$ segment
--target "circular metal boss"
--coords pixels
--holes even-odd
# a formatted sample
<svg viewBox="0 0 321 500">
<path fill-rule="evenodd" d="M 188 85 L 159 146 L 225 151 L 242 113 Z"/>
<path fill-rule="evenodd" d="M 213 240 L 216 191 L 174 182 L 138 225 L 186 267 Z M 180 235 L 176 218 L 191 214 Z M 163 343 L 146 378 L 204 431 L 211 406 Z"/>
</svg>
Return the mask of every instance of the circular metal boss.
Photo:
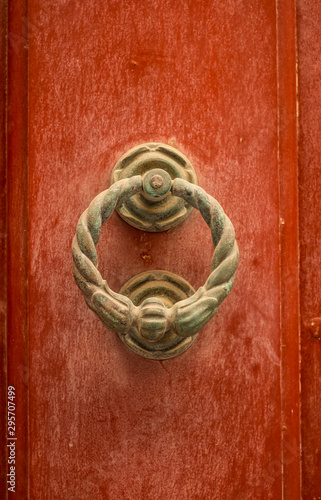
<svg viewBox="0 0 321 500">
<path fill-rule="evenodd" d="M 157 271 L 147 271 L 137 275 L 128 281 L 121 289 L 119 293 L 129 298 L 135 306 L 139 306 L 148 298 L 151 305 L 154 309 L 160 299 L 168 309 L 177 302 L 192 296 L 195 292 L 192 286 L 184 279 L 176 274 L 165 271 L 155 270 Z M 131 350 L 140 355 L 147 358 L 159 360 L 172 358 L 183 352 L 190 347 L 198 335 L 185 338 L 179 336 L 170 330 L 166 332 L 163 338 L 155 342 L 151 342 L 145 339 L 141 336 L 136 328 L 131 328 L 125 335 L 119 334 L 121 339 Z"/>
<path fill-rule="evenodd" d="M 168 185 L 168 176 L 172 180 L 176 178 L 180 178 L 197 185 L 197 178 L 194 170 L 190 162 L 181 152 L 170 146 L 158 143 L 150 143 L 137 146 L 130 150 L 122 156 L 113 169 L 111 179 L 112 184 L 120 180 L 140 175 L 145 179 L 151 170 L 159 170 L 154 179 L 148 179 L 148 188 L 142 193 L 129 198 L 117 209 L 118 214 L 129 224 L 144 231 L 157 232 L 168 230 L 177 226 L 187 218 L 192 209 L 191 205 L 183 199 L 173 196 Z M 163 176 L 162 171 L 170 175 Z"/>
</svg>

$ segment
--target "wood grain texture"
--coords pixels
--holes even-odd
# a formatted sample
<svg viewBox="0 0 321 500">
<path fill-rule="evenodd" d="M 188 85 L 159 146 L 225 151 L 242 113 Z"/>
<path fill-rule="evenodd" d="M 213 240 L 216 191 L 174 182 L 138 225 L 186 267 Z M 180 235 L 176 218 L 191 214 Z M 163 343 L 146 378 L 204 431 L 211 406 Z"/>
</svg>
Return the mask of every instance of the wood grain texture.
<svg viewBox="0 0 321 500">
<path fill-rule="evenodd" d="M 319 3 L 306 0 L 298 0 L 297 22 L 298 34 L 300 126 L 299 157 L 299 194 L 301 270 L 300 274 L 301 292 L 301 377 L 302 451 L 302 499 L 321 498 L 321 417 L 320 413 L 321 401 L 321 275 L 320 267 L 321 255 L 319 240 L 321 236 L 320 224 L 321 202 L 321 150 L 320 146 L 321 122 L 321 97 L 320 92 L 321 70 L 320 58 L 321 48 L 320 32 L 321 18 L 321 8 Z"/>
<path fill-rule="evenodd" d="M 6 42 L 7 30 L 7 7 L 6 3 L 0 11 L 0 253 L 1 269 L 0 292 L 0 358 L 1 362 L 0 377 L 0 406 L 3 410 L 0 415 L 0 441 L 2 444 L 0 450 L 0 497 L 6 498 L 7 487 L 6 482 L 7 478 L 6 474 L 7 466 L 7 449 L 3 445 L 6 441 L 6 422 L 7 386 L 6 381 L 7 357 L 6 342 L 7 290 L 7 263 L 6 256 L 7 252 L 6 231 L 7 218 L 6 209 L 6 116 L 7 57 L 7 46 Z"/>
<path fill-rule="evenodd" d="M 30 42 L 29 126 L 30 130 L 30 367 L 31 497 L 83 499 L 173 499 L 244 499 L 281 497 L 280 355 L 279 348 L 279 240 L 277 134 L 276 8 L 273 2 L 152 1 L 123 2 L 32 2 L 29 19 L 37 27 Z M 78 218 L 94 196 L 107 187 L 111 170 L 117 159 L 130 147 L 149 140 L 173 144 L 190 158 L 198 174 L 199 184 L 220 202 L 235 226 L 241 254 L 240 271 L 228 304 L 224 304 L 216 320 L 206 326 L 189 352 L 170 362 L 146 361 L 125 350 L 114 334 L 108 332 L 85 307 L 72 279 L 70 247 Z M 212 251 L 208 230 L 196 212 L 183 226 L 165 234 L 145 234 L 127 226 L 115 216 L 104 229 L 98 248 L 101 270 L 116 291 L 134 274 L 147 269 L 165 269 L 182 275 L 198 288 L 208 276 Z"/>
<path fill-rule="evenodd" d="M 28 12 L 26 0 L 19 0 L 8 4 L 8 83 L 7 106 L 7 211 L 8 215 L 7 234 L 7 352 L 8 359 L 7 368 L 7 384 L 15 387 L 16 417 L 16 486 L 15 493 L 9 493 L 7 498 L 28 498 L 28 364 L 28 123 L 27 119 L 28 101 L 28 27 L 27 18 Z"/>
<path fill-rule="evenodd" d="M 280 272 L 281 296 L 280 300 L 281 320 L 281 333 L 280 337 L 281 351 L 281 415 L 282 437 L 282 466 L 283 482 L 282 499 L 286 500 L 299 499 L 301 490 L 300 455 L 301 446 L 300 439 L 300 408 L 299 363 L 299 242 L 298 219 L 298 179 L 297 156 L 297 86 L 296 63 L 296 13 L 294 0 L 277 1 L 277 20 L 278 42 L 277 49 L 278 71 L 278 148 L 279 170 L 280 220 Z"/>
<path fill-rule="evenodd" d="M 18 498 L 33 499 L 134 499 L 230 500 L 319 498 L 320 494 L 320 334 L 321 325 L 319 260 L 320 166 L 319 26 L 321 8 L 310 0 L 187 1 L 151 0 L 116 1 L 34 0 L 28 10 L 26 1 L 9 2 L 8 19 L 8 233 L 8 382 L 17 387 L 19 404 Z M 111 171 L 119 157 L 134 145 L 153 140 L 178 147 L 192 162 L 200 185 L 220 202 L 235 226 L 241 257 L 235 288 L 217 316 L 201 332 L 191 349 L 176 359 L 161 362 L 144 359 L 133 354 L 87 310 L 72 278 L 70 247 L 79 216 L 97 194 L 108 187 Z M 128 279 L 144 270 L 165 269 L 183 276 L 197 289 L 209 275 L 212 252 L 210 232 L 196 210 L 182 226 L 161 234 L 145 233 L 128 226 L 115 213 L 103 229 L 98 247 L 99 270 L 117 292 Z M 302 386 L 302 487 L 300 491 L 299 333 L 299 297 L 301 302 Z M 297 168 L 296 61 L 296 18 L 298 27 L 299 90 L 300 112 L 299 172 Z M 300 296 L 299 292 L 298 223 L 301 243 Z M 28 428 L 30 432 L 30 473 L 28 477 Z M 28 422 L 28 386 L 30 391 Z"/>
</svg>

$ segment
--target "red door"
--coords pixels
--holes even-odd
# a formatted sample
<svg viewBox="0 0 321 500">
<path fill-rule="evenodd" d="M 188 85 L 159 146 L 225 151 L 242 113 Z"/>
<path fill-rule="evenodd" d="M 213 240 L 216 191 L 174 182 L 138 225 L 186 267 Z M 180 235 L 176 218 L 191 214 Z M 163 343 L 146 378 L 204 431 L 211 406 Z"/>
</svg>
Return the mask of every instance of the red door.
<svg viewBox="0 0 321 500">
<path fill-rule="evenodd" d="M 220 500 L 321 498 L 320 465 L 320 282 L 317 214 L 320 209 L 319 81 L 320 25 L 321 9 L 309 0 L 266 0 L 190 1 L 146 0 L 94 2 L 21 0 L 10 3 L 2 18 L 3 38 L 7 32 L 7 79 L 2 88 L 2 100 L 6 104 L 7 128 L 1 144 L 7 162 L 6 188 L 7 238 L 2 244 L 8 276 L 1 290 L 8 336 L 3 348 L 7 377 L 2 406 L 10 399 L 13 435 L 9 436 L 6 415 L 3 420 L 4 463 L 3 476 L 7 498 L 54 499 L 139 499 Z M 220 202 L 233 223 L 240 250 L 240 262 L 235 287 L 217 315 L 201 332 L 191 348 L 173 360 L 153 361 L 132 353 L 86 306 L 73 280 L 70 249 L 78 218 L 94 197 L 109 186 L 111 170 L 120 156 L 135 145 L 156 141 L 174 146 L 189 158 L 196 172 L 199 185 Z M 211 234 L 196 210 L 179 228 L 161 233 L 141 232 L 114 215 L 103 229 L 98 248 L 101 273 L 116 292 L 133 276 L 145 270 L 162 269 L 181 275 L 197 289 L 209 276 L 212 251 Z M 299 60 L 299 120 L 298 115 L 296 56 Z M 302 313 L 300 378 L 300 307 Z M 5 69 L 6 50 L 1 55 Z M 15 493 L 8 490 L 12 479 Z M 302 254 L 299 262 L 299 234 Z"/>
</svg>

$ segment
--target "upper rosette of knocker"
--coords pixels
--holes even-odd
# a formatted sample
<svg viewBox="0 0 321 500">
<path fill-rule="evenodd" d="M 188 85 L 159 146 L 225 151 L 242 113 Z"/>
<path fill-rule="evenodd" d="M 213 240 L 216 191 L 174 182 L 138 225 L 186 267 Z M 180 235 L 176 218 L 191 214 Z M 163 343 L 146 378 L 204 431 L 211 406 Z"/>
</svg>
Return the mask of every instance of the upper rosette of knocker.
<svg viewBox="0 0 321 500">
<path fill-rule="evenodd" d="M 144 177 L 144 191 L 128 199 L 116 209 L 118 213 L 127 223 L 141 230 L 152 232 L 164 231 L 176 227 L 188 217 L 192 208 L 185 200 L 172 195 L 170 188 L 172 180 L 179 178 L 197 185 L 196 175 L 190 161 L 180 152 L 168 145 L 156 143 L 151 143 L 138 146 L 127 152 L 117 163 L 113 170 L 111 179 L 111 183 L 138 175 Z"/>
</svg>

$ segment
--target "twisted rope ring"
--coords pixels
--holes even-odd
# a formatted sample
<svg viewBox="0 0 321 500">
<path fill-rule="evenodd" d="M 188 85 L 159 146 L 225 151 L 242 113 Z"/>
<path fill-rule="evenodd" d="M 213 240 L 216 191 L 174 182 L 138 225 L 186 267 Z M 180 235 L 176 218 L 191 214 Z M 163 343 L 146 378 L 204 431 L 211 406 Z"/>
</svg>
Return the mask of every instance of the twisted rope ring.
<svg viewBox="0 0 321 500">
<path fill-rule="evenodd" d="M 230 220 L 225 214 L 219 203 L 201 188 L 177 177 L 172 183 L 172 195 L 180 197 L 199 210 L 211 231 L 214 251 L 210 276 L 205 283 L 193 296 L 175 303 L 171 308 L 166 308 L 160 299 L 147 299 L 138 307 L 128 298 L 111 290 L 97 269 L 97 254 L 96 250 L 102 226 L 108 219 L 114 210 L 128 198 L 141 192 L 143 188 L 143 180 L 141 176 L 135 176 L 131 178 L 118 181 L 105 191 L 99 194 L 80 217 L 72 245 L 73 271 L 76 282 L 83 294 L 87 304 L 99 317 L 106 327 L 122 335 L 134 328 L 146 339 L 153 342 L 161 339 L 169 329 L 181 337 L 193 336 L 216 314 L 220 305 L 230 292 L 234 283 L 239 257 L 239 253 L 233 226 Z"/>
</svg>

